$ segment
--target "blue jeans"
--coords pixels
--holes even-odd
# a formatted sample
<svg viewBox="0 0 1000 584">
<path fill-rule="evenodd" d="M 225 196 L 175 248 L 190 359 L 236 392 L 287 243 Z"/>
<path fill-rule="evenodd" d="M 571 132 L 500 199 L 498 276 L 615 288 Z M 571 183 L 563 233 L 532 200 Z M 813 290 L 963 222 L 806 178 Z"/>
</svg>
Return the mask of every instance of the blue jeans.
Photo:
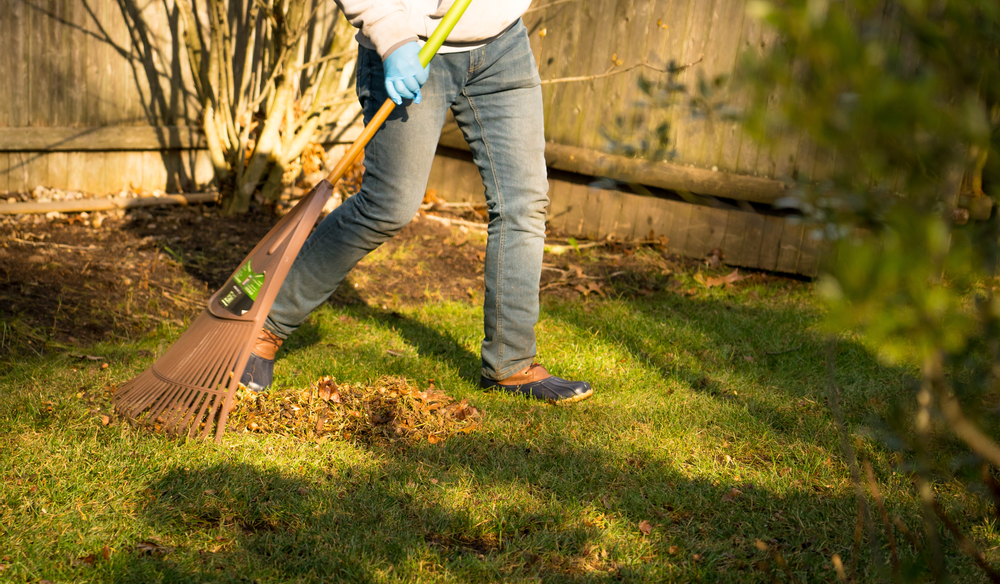
<svg viewBox="0 0 1000 584">
<path fill-rule="evenodd" d="M 539 287 L 548 201 L 540 81 L 525 27 L 520 21 L 488 45 L 468 52 L 439 54 L 432 62 L 420 105 L 406 101 L 395 110 L 365 149 L 365 171 L 360 192 L 348 199 L 323 220 L 301 249 L 272 307 L 265 328 L 285 339 L 338 287 L 356 263 L 403 228 L 417 212 L 424 195 L 440 133 L 449 107 L 465 136 L 484 182 L 489 219 L 485 269 L 484 334 L 481 351 L 483 376 L 498 381 L 527 368 L 536 356 L 535 328 L 539 309 Z M 366 124 L 386 99 L 381 60 L 373 50 L 359 48 L 357 90 Z"/>
</svg>

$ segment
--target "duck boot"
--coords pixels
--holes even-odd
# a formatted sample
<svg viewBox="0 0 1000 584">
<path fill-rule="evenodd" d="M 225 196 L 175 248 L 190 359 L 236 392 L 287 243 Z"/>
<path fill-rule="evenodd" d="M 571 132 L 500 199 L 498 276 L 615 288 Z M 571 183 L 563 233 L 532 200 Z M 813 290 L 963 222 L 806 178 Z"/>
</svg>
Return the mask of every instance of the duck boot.
<svg viewBox="0 0 1000 584">
<path fill-rule="evenodd" d="M 506 379 L 498 381 L 481 377 L 480 385 L 482 389 L 493 391 L 499 391 L 547 401 L 555 405 L 566 405 L 581 401 L 591 396 L 594 391 L 589 383 L 581 381 L 571 381 L 551 375 L 546 369 L 537 363 L 534 363 L 526 369 Z"/>
<path fill-rule="evenodd" d="M 275 356 L 283 341 L 278 337 L 269 331 L 262 329 L 259 333 L 253 347 L 246 366 L 239 382 L 253 392 L 266 392 L 271 386 L 273 381 Z"/>
</svg>

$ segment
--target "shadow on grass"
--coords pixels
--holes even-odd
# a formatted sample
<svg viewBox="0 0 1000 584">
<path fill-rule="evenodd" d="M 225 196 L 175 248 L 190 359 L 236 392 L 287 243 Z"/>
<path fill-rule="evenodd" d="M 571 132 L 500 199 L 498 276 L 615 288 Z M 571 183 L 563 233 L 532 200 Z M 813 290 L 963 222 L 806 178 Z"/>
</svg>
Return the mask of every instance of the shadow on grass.
<svg viewBox="0 0 1000 584">
<path fill-rule="evenodd" d="M 426 445 L 395 451 L 375 449 L 384 461 L 378 468 L 346 468 L 312 476 L 239 463 L 169 471 L 149 486 L 152 494 L 142 511 L 153 530 L 162 534 L 178 533 L 207 542 L 198 549 L 178 549 L 164 555 L 130 555 L 115 566 L 115 581 L 140 582 L 245 581 L 320 581 L 370 582 L 426 576 L 447 580 L 492 581 L 538 578 L 546 582 L 607 582 L 710 578 L 715 581 L 766 581 L 768 576 L 758 570 L 767 556 L 753 545 L 758 537 L 793 555 L 791 568 L 808 581 L 834 581 L 835 574 L 824 566 L 832 553 L 849 554 L 848 543 L 833 548 L 829 535 L 851 532 L 854 501 L 837 497 L 816 501 L 807 493 L 780 496 L 763 489 L 747 487 L 738 498 L 726 500 L 731 486 L 686 478 L 668 466 L 661 453 L 650 452 L 640 466 L 618 453 L 562 442 L 542 453 L 519 442 L 473 435 L 437 447 Z M 448 472 L 470 489 L 486 519 L 450 505 Z M 439 468 L 443 456 L 451 463 L 440 482 L 414 478 L 420 467 Z M 624 521 L 627 542 L 607 536 L 605 522 Z M 644 535 L 638 525 L 649 520 L 652 532 Z M 641 560 L 631 556 L 637 547 L 645 553 Z"/>
</svg>

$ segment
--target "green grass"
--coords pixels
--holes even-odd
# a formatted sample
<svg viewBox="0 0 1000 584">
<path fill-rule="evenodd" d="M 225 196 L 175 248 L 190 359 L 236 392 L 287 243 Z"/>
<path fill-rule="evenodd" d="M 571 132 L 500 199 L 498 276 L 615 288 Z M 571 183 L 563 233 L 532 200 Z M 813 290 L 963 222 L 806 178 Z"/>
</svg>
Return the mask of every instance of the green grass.
<svg viewBox="0 0 1000 584">
<path fill-rule="evenodd" d="M 173 440 L 119 423 L 101 424 L 110 404 L 106 390 L 142 371 L 181 331 L 169 325 L 137 342 L 96 345 L 85 352 L 107 358 L 108 369 L 57 350 L 0 361 L 0 581 L 23 582 L 489 582 L 752 582 L 791 581 L 755 544 L 758 539 L 779 550 L 800 582 L 836 582 L 830 556 L 839 554 L 848 568 L 857 561 L 860 581 L 875 581 L 866 543 L 855 553 L 856 502 L 825 398 L 825 337 L 817 330 L 819 316 L 808 285 L 778 282 L 735 289 L 702 290 L 691 296 L 662 291 L 638 300 L 546 301 L 538 328 L 540 361 L 557 375 L 590 380 L 597 390 L 591 400 L 562 409 L 477 390 L 482 311 L 466 303 L 438 303 L 393 312 L 363 305 L 320 308 L 283 349 L 276 367 L 278 388 L 302 388 L 324 374 L 355 383 L 397 374 L 424 388 L 430 381 L 456 399 L 468 398 L 485 415 L 482 430 L 437 444 L 375 445 L 341 441 L 317 443 L 279 435 L 229 434 L 222 444 Z M 910 394 L 912 369 L 883 366 L 859 340 L 844 340 L 839 344 L 837 379 L 860 454 L 872 461 L 890 512 L 920 532 L 919 505 L 909 476 L 895 470 L 893 455 L 864 432 L 872 415 L 885 414 L 893 397 Z M 936 485 L 945 505 L 984 548 L 1000 545 L 990 506 L 955 483 Z M 983 579 L 948 539 L 947 560 L 959 582 Z M 897 532 L 903 561 L 917 554 Z"/>
</svg>

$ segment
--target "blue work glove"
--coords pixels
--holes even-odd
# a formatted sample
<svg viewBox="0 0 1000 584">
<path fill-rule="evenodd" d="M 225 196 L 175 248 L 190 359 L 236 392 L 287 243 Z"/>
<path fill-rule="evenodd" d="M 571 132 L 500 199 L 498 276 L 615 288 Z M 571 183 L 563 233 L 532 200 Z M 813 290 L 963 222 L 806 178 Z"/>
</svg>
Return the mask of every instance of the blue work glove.
<svg viewBox="0 0 1000 584">
<path fill-rule="evenodd" d="M 429 74 L 429 68 L 421 66 L 418 55 L 420 48 L 418 42 L 414 41 L 397 48 L 384 61 L 385 86 L 389 97 L 395 104 L 400 105 L 403 98 L 410 99 L 415 103 L 421 103 L 420 87 L 427 81 Z"/>
</svg>

